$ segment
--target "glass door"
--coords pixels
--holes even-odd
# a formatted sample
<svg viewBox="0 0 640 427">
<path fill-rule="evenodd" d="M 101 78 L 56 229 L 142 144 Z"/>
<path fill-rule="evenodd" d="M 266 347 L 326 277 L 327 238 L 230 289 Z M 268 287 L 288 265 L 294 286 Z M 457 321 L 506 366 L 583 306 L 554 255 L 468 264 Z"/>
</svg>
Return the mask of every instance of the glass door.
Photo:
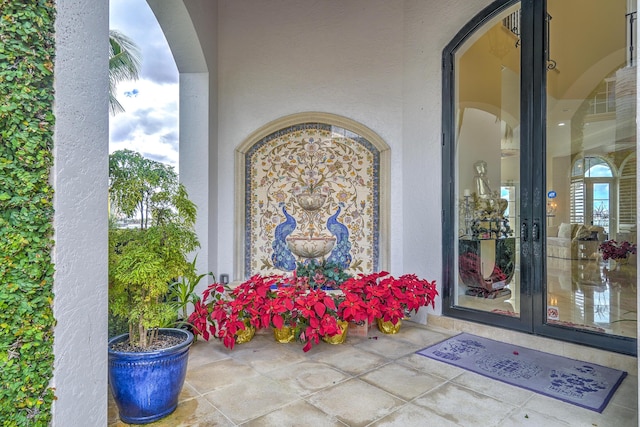
<svg viewBox="0 0 640 427">
<path fill-rule="evenodd" d="M 585 342 L 594 337 L 603 342 L 607 336 L 620 338 L 611 345 L 624 347 L 626 339 L 636 339 L 637 264 L 636 256 L 622 248 L 637 244 L 635 208 L 620 217 L 621 205 L 635 205 L 636 187 L 624 185 L 622 172 L 628 162 L 636 157 L 636 58 L 632 57 L 635 38 L 631 30 L 635 19 L 635 2 L 624 0 L 547 0 L 547 11 L 549 18 L 547 59 L 552 66 L 546 76 L 547 119 L 546 124 L 546 184 L 549 215 L 546 231 L 546 325 L 556 325 L 562 328 L 556 335 L 572 334 Z M 628 179 L 636 180 L 635 171 L 627 170 Z M 606 246 L 611 246 L 612 252 L 604 250 Z"/>
<path fill-rule="evenodd" d="M 630 354 L 636 354 L 636 290 L 637 264 L 634 249 L 637 242 L 636 101 L 635 31 L 630 30 L 635 20 L 635 1 L 628 0 L 496 1 L 470 22 L 446 48 L 443 57 L 443 188 L 444 314 Z"/>
<path fill-rule="evenodd" d="M 531 330 L 529 293 L 521 275 L 520 219 L 521 197 L 521 77 L 520 2 L 513 2 L 486 18 L 482 25 L 458 45 L 450 57 L 452 70 L 451 83 L 455 88 L 450 110 L 452 115 L 454 150 L 452 157 L 455 179 L 450 200 L 455 210 L 455 219 L 451 224 L 454 238 L 448 241 L 452 256 L 451 283 L 452 287 L 447 305 L 473 319 L 526 330 Z"/>
</svg>

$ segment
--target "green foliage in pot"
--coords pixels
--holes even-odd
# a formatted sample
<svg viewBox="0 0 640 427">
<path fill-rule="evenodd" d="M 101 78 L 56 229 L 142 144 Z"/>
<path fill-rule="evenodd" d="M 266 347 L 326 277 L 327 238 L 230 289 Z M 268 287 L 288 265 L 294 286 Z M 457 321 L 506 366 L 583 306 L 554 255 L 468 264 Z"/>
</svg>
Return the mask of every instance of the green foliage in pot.
<svg viewBox="0 0 640 427">
<path fill-rule="evenodd" d="M 173 281 L 169 286 L 168 301 L 174 311 L 178 313 L 177 325 L 181 327 L 185 325 L 189 325 L 188 318 L 188 307 L 189 303 L 195 305 L 199 298 L 195 291 L 196 287 L 205 276 L 210 276 L 215 283 L 215 276 L 211 271 L 207 274 L 196 274 L 196 268 L 195 270 L 197 255 L 191 263 L 189 272 L 178 279 Z"/>
<path fill-rule="evenodd" d="M 199 246 L 194 229 L 196 206 L 189 199 L 185 187 L 178 182 L 178 176 L 171 167 L 143 157 L 138 153 L 128 150 L 119 150 L 110 155 L 109 169 L 110 173 L 110 195 L 112 212 L 125 219 L 139 218 L 139 228 L 112 228 L 109 232 L 109 307 L 112 314 L 127 319 L 131 345 L 141 349 L 148 348 L 156 338 L 158 328 L 176 320 L 177 312 L 167 299 L 170 283 L 182 276 L 192 277 L 195 264 L 187 261 L 187 255 Z"/>
</svg>

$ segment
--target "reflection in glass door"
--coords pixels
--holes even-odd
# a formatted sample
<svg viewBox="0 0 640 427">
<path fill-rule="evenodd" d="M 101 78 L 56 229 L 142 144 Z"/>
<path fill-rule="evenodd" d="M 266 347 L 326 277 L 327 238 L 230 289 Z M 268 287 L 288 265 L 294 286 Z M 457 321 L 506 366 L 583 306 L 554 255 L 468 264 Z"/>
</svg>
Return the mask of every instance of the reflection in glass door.
<svg viewBox="0 0 640 427">
<path fill-rule="evenodd" d="M 457 90 L 454 105 L 457 125 L 456 144 L 457 203 L 459 210 L 455 244 L 457 248 L 454 302 L 455 306 L 516 318 L 520 316 L 520 289 L 518 233 L 520 169 L 520 54 L 518 33 L 519 5 L 515 5 L 493 18 L 462 45 L 455 54 L 456 82 Z"/>
<path fill-rule="evenodd" d="M 626 0 L 548 0 L 549 28 L 549 59 L 553 59 L 555 67 L 547 72 L 546 180 L 547 192 L 546 266 L 546 323 L 601 334 L 635 338 L 637 329 L 636 314 L 636 286 L 637 267 L 636 256 L 616 247 L 636 244 L 636 186 L 628 184 L 637 181 L 635 172 L 625 168 L 630 162 L 635 165 L 636 147 L 636 58 L 632 58 L 634 38 L 629 29 L 636 7 Z M 603 246 L 610 246 L 614 251 L 603 250 Z"/>
</svg>

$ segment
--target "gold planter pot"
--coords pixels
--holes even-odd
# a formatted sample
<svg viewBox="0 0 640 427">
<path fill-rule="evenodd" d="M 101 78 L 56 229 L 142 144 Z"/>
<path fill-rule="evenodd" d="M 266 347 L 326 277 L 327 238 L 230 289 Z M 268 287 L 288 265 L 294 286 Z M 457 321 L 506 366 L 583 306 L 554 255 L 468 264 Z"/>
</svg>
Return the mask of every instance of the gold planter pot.
<svg viewBox="0 0 640 427">
<path fill-rule="evenodd" d="M 254 326 L 250 325 L 245 325 L 245 329 L 243 330 L 238 330 L 235 335 L 237 344 L 241 344 L 249 342 L 254 337 L 255 333 L 256 330 Z"/>
<path fill-rule="evenodd" d="M 340 329 L 341 333 L 331 336 L 322 336 L 322 340 L 330 344 L 343 344 L 346 339 L 349 323 L 345 321 L 339 320 L 337 322 Z"/>
<path fill-rule="evenodd" d="M 292 327 L 284 326 L 281 328 L 273 328 L 274 336 L 276 341 L 280 343 L 287 343 L 291 342 L 295 340 L 295 331 Z"/>
<path fill-rule="evenodd" d="M 376 318 L 378 328 L 380 331 L 386 334 L 397 334 L 400 329 L 401 323 L 402 325 L 402 320 L 398 320 L 396 324 L 391 323 L 393 322 L 388 321 L 384 321 L 380 318 L 378 318 L 377 320 Z"/>
</svg>

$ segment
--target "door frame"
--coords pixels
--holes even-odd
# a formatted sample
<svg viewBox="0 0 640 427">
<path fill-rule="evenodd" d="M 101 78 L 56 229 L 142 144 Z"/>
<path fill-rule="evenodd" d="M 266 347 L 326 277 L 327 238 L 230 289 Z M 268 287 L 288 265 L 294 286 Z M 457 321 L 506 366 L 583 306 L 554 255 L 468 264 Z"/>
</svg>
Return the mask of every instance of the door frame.
<svg viewBox="0 0 640 427">
<path fill-rule="evenodd" d="M 491 325 L 631 355 L 637 355 L 637 339 L 612 335 L 546 323 L 547 295 L 546 235 L 546 88 L 547 4 L 546 0 L 496 0 L 465 25 L 443 51 L 442 135 L 443 157 L 442 179 L 443 225 L 443 315 Z M 520 223 L 515 225 L 520 231 L 520 317 L 514 317 L 476 310 L 455 305 L 456 251 L 456 223 L 457 219 L 455 174 L 456 168 L 456 129 L 454 60 L 457 48 L 487 21 L 518 2 L 521 6 L 521 35 L 520 154 Z"/>
</svg>

